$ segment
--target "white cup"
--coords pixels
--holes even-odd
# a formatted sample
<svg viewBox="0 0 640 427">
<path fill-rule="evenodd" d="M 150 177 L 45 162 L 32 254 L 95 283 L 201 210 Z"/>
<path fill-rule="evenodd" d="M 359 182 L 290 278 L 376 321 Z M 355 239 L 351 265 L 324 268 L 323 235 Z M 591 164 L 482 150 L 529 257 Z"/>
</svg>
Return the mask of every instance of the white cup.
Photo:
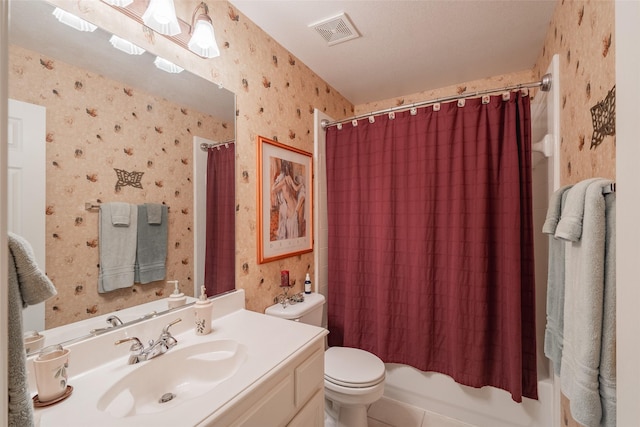
<svg viewBox="0 0 640 427">
<path fill-rule="evenodd" d="M 23 340 L 26 354 L 34 353 L 38 351 L 43 347 L 45 339 L 45 335 L 41 335 L 36 331 L 28 331 L 23 334 Z"/>
<path fill-rule="evenodd" d="M 60 397 L 66 392 L 67 386 L 67 373 L 70 349 L 64 349 L 60 346 L 53 346 L 44 349 L 37 358 L 33 360 L 34 371 L 38 395 L 39 402 L 46 402 L 54 400 Z"/>
</svg>

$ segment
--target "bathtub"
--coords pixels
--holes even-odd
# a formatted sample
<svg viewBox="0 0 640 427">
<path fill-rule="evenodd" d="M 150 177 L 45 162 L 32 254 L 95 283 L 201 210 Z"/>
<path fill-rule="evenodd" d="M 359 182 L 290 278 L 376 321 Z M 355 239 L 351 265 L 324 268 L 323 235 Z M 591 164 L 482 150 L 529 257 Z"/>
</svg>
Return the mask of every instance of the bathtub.
<svg viewBox="0 0 640 427">
<path fill-rule="evenodd" d="M 458 384 L 446 375 L 430 372 L 423 372 L 407 365 L 393 364 L 386 364 L 386 375 L 384 396 L 447 417 L 459 420 L 475 427 L 552 427 L 552 411 L 554 399 L 553 379 L 547 378 L 538 381 L 538 400 L 523 398 L 522 404 L 513 401 L 509 392 L 489 386 L 478 389 Z"/>
</svg>

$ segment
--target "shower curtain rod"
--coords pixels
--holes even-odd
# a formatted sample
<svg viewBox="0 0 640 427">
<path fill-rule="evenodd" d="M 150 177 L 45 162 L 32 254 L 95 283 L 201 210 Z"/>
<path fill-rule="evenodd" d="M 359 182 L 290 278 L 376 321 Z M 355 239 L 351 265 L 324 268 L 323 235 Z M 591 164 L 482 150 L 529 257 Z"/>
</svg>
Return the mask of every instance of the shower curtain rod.
<svg viewBox="0 0 640 427">
<path fill-rule="evenodd" d="M 213 148 L 218 147 L 222 145 L 227 145 L 233 143 L 235 143 L 235 139 L 231 139 L 226 141 L 213 143 L 201 143 L 199 148 L 203 151 L 207 151 L 209 148 Z"/>
<path fill-rule="evenodd" d="M 472 93 L 451 96 L 405 105 L 394 107 L 359 115 L 344 119 L 331 122 L 325 119 L 321 121 L 321 127 L 326 130 L 328 127 L 361 119 L 393 112 L 411 110 L 415 108 L 434 104 L 462 99 L 472 98 L 489 94 L 529 88 L 539 87 L 542 91 L 547 92 L 550 90 L 552 82 L 552 74 L 544 74 L 540 81 L 520 84 L 508 86 L 501 88 L 479 91 Z"/>
</svg>

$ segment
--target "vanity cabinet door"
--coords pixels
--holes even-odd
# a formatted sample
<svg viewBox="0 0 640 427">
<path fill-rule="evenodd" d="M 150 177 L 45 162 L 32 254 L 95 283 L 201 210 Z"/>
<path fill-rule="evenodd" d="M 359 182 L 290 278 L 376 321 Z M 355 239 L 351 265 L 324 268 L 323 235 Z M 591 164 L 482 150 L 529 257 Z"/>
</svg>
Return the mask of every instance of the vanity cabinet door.
<svg viewBox="0 0 640 427">
<path fill-rule="evenodd" d="M 281 426 L 285 425 L 294 409 L 293 399 L 294 391 L 293 375 L 289 374 L 272 387 L 268 387 L 262 398 L 239 419 L 232 426 L 254 427 L 277 426 Z"/>
<path fill-rule="evenodd" d="M 307 403 L 298 413 L 286 427 L 324 427 L 324 390 L 321 389 L 317 391 Z"/>
</svg>

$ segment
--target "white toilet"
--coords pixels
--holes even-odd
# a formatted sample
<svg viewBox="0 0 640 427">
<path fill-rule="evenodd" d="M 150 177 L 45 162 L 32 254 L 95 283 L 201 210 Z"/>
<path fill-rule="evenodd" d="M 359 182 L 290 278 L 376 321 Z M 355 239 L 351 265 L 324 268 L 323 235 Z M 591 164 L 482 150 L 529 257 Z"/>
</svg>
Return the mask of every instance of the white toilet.
<svg viewBox="0 0 640 427">
<path fill-rule="evenodd" d="M 324 375 L 326 412 L 335 422 L 338 427 L 367 427 L 367 406 L 373 403 L 382 397 L 384 389 L 385 369 L 383 362 L 376 356 L 364 350 L 344 347 L 330 347 L 325 352 L 325 371 Z M 298 303 L 284 307 L 280 304 L 272 305 L 265 310 L 265 314 L 289 320 L 297 321 L 321 327 L 323 307 L 325 299 L 321 293 L 306 294 L 303 302 Z"/>
</svg>

